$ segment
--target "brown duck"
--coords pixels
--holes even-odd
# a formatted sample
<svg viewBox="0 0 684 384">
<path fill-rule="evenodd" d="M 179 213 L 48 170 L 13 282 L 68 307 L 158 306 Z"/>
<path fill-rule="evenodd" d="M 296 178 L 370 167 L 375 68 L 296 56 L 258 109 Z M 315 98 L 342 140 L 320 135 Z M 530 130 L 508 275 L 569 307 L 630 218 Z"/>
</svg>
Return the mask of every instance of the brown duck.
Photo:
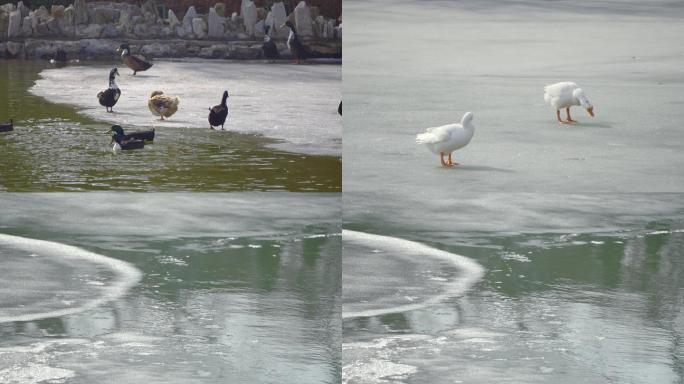
<svg viewBox="0 0 684 384">
<path fill-rule="evenodd" d="M 120 52 L 123 61 L 128 67 L 134 71 L 133 75 L 140 71 L 144 71 L 150 68 L 153 64 L 147 62 L 141 59 L 130 54 L 130 47 L 126 44 L 122 44 L 117 50 L 117 52 Z"/>
</svg>

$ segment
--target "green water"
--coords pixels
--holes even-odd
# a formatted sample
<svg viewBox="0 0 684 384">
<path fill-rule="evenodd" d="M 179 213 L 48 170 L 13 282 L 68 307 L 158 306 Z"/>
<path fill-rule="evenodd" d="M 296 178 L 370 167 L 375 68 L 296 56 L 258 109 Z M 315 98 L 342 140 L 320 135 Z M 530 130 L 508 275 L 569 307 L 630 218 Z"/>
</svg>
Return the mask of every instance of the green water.
<svg viewBox="0 0 684 384">
<path fill-rule="evenodd" d="M 340 345 L 341 243 L 339 233 L 339 194 L 250 193 L 210 194 L 185 193 L 145 194 L 134 202 L 127 193 L 6 194 L 1 203 L 0 233 L 70 245 L 129 263 L 141 272 L 142 279 L 119 299 L 90 309 L 64 316 L 0 323 L 0 382 L 137 383 L 340 383 Z M 80 278 L 86 270 L 77 265 L 78 273 L 43 274 L 38 282 L 31 279 L 42 258 L 54 257 L 47 250 L 34 257 L 23 256 L 23 263 L 13 263 L 11 258 L 0 257 L 2 272 L 27 277 L 24 285 L 5 292 L 0 300 L 0 317 L 6 307 L 15 307 L 13 313 L 43 308 L 41 300 L 30 293 L 50 290 L 68 306 L 102 285 L 84 285 Z M 120 210 L 120 215 L 104 215 L 108 203 Z M 31 207 L 46 206 L 46 215 L 39 219 Z"/>
<path fill-rule="evenodd" d="M 3 164 L 0 168 L 0 191 L 79 191 L 102 190 L 151 191 L 234 191 L 239 190 L 340 192 L 341 188 L 341 158 L 334 156 L 320 156 L 292 153 L 267 147 L 277 141 L 257 135 L 217 132 L 201 129 L 167 128 L 157 131 L 155 142 L 141 150 L 115 154 L 111 151 L 109 135 L 103 133 L 109 126 L 78 114 L 73 107 L 51 103 L 28 92 L 41 70 L 50 65 L 44 62 L 5 60 L 0 62 L 0 120 L 14 119 L 15 131 L 0 134 L 0 154 Z"/>
</svg>

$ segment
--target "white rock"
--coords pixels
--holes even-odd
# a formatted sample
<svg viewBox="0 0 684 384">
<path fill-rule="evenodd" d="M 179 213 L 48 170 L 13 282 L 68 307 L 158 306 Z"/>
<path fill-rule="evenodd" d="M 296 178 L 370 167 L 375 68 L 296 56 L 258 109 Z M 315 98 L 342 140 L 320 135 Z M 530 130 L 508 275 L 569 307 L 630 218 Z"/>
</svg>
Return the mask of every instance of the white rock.
<svg viewBox="0 0 684 384">
<path fill-rule="evenodd" d="M 174 10 L 169 10 L 168 14 L 168 18 L 169 26 L 171 29 L 175 29 L 176 26 L 180 24 L 180 22 L 179 20 L 173 11 Z"/>
<path fill-rule="evenodd" d="M 253 0 L 241 0 L 240 15 L 244 16 L 245 11 L 245 7 L 250 3 L 253 3 Z"/>
<path fill-rule="evenodd" d="M 33 31 L 31 17 L 27 16 L 23 18 L 21 30 L 21 36 L 26 37 L 27 37 L 31 36 Z"/>
<path fill-rule="evenodd" d="M 257 20 L 257 10 L 255 4 L 250 0 L 245 1 L 247 2 L 243 1 L 243 24 L 245 28 L 246 33 L 250 36 L 254 36 L 254 26 Z"/>
<path fill-rule="evenodd" d="M 88 10 L 86 5 L 85 0 L 75 0 L 73 5 L 75 12 L 75 24 L 88 24 Z"/>
<path fill-rule="evenodd" d="M 194 6 L 190 6 L 183 18 L 183 22 L 182 23 L 184 28 L 188 29 L 192 29 L 192 25 L 193 19 L 197 17 L 197 13 Z"/>
<path fill-rule="evenodd" d="M 17 9 L 13 3 L 8 3 L 0 6 L 0 13 L 6 13 L 8 14 Z"/>
<path fill-rule="evenodd" d="M 75 23 L 75 11 L 74 7 L 71 5 L 64 10 L 64 15 L 63 20 L 65 25 L 68 26 L 73 26 Z"/>
<path fill-rule="evenodd" d="M 293 12 L 294 13 L 295 23 L 298 35 L 306 37 L 307 36 L 312 36 L 313 34 L 311 12 L 305 1 L 301 1 L 295 8 Z"/>
<path fill-rule="evenodd" d="M 197 17 L 192 20 L 192 30 L 196 37 L 201 39 L 205 37 L 206 35 L 207 25 L 203 18 Z"/>
<path fill-rule="evenodd" d="M 239 17 L 237 13 L 235 12 L 233 12 L 231 16 L 231 20 L 234 24 L 235 23 L 237 22 Z"/>
<path fill-rule="evenodd" d="M 272 14 L 273 24 L 273 31 L 270 35 L 277 38 L 285 38 L 289 33 L 288 28 L 280 28 L 287 21 L 287 16 L 285 8 L 283 2 L 277 2 L 273 4 L 271 9 L 270 14 Z"/>
<path fill-rule="evenodd" d="M 225 18 L 221 17 L 216 11 L 214 7 L 209 9 L 208 20 L 208 33 L 209 37 L 215 38 L 222 37 L 224 33 L 225 27 Z"/>
<path fill-rule="evenodd" d="M 44 23 L 48 21 L 51 17 L 51 13 L 43 6 L 40 7 L 34 11 L 34 13 L 37 18 L 39 23 Z"/>
<path fill-rule="evenodd" d="M 21 31 L 22 16 L 21 15 L 21 11 L 17 10 L 9 13 L 9 18 L 8 33 L 8 37 L 11 38 L 17 37 L 20 35 Z"/>
<path fill-rule="evenodd" d="M 17 8 L 15 8 L 21 12 L 22 19 L 28 15 L 30 11 L 30 9 L 24 5 L 23 1 L 19 1 L 17 4 Z"/>
<path fill-rule="evenodd" d="M 126 28 L 130 25 L 131 19 L 131 17 L 129 11 L 125 9 L 121 11 L 118 21 L 118 25 L 124 28 Z"/>
</svg>

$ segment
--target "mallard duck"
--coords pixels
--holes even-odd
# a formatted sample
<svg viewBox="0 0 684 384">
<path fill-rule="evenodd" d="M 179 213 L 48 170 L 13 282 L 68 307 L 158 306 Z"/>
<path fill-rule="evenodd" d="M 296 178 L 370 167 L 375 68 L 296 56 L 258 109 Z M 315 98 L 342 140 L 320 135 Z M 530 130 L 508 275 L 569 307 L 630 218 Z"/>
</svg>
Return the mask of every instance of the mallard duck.
<svg viewBox="0 0 684 384">
<path fill-rule="evenodd" d="M 111 127 L 110 131 L 112 134 L 112 138 L 110 143 L 113 144 L 112 151 L 124 150 L 128 150 L 139 149 L 144 148 L 145 140 L 137 138 L 131 137 L 133 135 L 124 135 L 122 127 L 115 125 Z"/>
<path fill-rule="evenodd" d="M 215 106 L 210 109 L 210 113 L 208 117 L 208 120 L 210 124 L 210 128 L 213 129 L 214 126 L 218 127 L 220 124 L 222 131 L 224 128 L 224 124 L 228 114 L 228 108 L 226 103 L 229 96 L 228 91 L 224 91 L 222 99 L 221 104 Z"/>
<path fill-rule="evenodd" d="M 429 150 L 436 154 L 440 154 L 440 160 L 442 165 L 448 167 L 459 164 L 452 161 L 452 152 L 458 149 L 465 147 L 471 140 L 474 134 L 475 127 L 472 123 L 473 116 L 473 112 L 466 112 L 462 118 L 460 123 L 456 123 L 435 127 L 427 128 L 425 133 L 416 135 L 416 144 L 425 144 Z M 443 160 L 446 154 L 448 154 L 448 161 Z"/>
<path fill-rule="evenodd" d="M 126 134 L 123 129 L 120 125 L 113 125 L 107 133 L 112 133 L 112 137 L 116 136 L 120 140 L 114 140 L 117 142 L 123 141 L 127 141 L 133 139 L 138 140 L 142 140 L 148 142 L 153 142 L 155 135 L 155 129 L 144 131 L 139 131 L 133 132 Z"/>
<path fill-rule="evenodd" d="M 0 132 L 6 132 L 13 131 L 13 119 L 10 119 L 9 122 L 1 123 L 0 124 Z"/>
<path fill-rule="evenodd" d="M 113 106 L 117 103 L 120 96 L 121 92 L 115 82 L 115 76 L 119 75 L 117 68 L 113 68 L 110 72 L 109 77 L 109 87 L 104 91 L 98 93 L 97 97 L 101 105 L 106 107 L 107 112 L 113 112 Z"/>
<path fill-rule="evenodd" d="M 117 50 L 117 52 L 120 52 L 123 61 L 128 67 L 134 71 L 133 76 L 139 71 L 144 71 L 150 68 L 153 64 L 147 62 L 137 57 L 131 55 L 129 46 L 126 44 L 122 44 Z"/>
<path fill-rule="evenodd" d="M 287 45 L 293 57 L 298 64 L 300 64 L 302 60 L 306 59 L 308 53 L 305 47 L 301 42 L 296 31 L 294 24 L 288 20 L 280 28 L 287 26 L 290 30 L 290 32 L 287 41 Z"/>
<path fill-rule="evenodd" d="M 589 101 L 584 92 L 578 85 L 572 82 L 560 82 L 554 84 L 548 85 L 544 87 L 544 100 L 556 110 L 557 119 L 559 123 L 564 124 L 577 122 L 570 117 L 570 106 L 580 105 L 587 110 L 590 116 L 594 117 L 593 106 Z M 565 107 L 567 116 L 567 121 L 563 121 L 560 116 L 560 109 Z"/>
<path fill-rule="evenodd" d="M 265 58 L 275 63 L 275 60 L 280 59 L 280 55 L 275 43 L 268 34 L 270 27 L 269 25 L 266 25 L 265 28 L 264 42 L 262 46 L 262 50 Z"/>
<path fill-rule="evenodd" d="M 164 117 L 169 117 L 173 115 L 177 111 L 180 100 L 178 97 L 175 97 L 164 95 L 162 91 L 153 91 L 148 101 L 148 106 L 150 110 L 153 114 L 161 117 L 161 120 L 164 120 Z"/>
</svg>

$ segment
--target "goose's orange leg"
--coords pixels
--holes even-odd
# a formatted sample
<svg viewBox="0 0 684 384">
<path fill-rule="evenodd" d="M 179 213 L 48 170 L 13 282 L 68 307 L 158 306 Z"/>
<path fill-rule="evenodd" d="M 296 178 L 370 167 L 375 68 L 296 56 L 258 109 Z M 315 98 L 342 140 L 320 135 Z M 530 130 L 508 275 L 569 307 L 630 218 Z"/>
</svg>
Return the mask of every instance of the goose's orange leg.
<svg viewBox="0 0 684 384">
<path fill-rule="evenodd" d="M 567 123 L 563 121 L 560 116 L 560 110 L 557 109 L 557 119 L 560 124 L 564 124 Z"/>
<path fill-rule="evenodd" d="M 460 163 L 456 163 L 452 161 L 452 153 L 449 153 L 448 160 L 448 164 L 447 162 L 448 166 L 460 165 L 458 164 Z"/>
<path fill-rule="evenodd" d="M 575 120 L 571 119 L 570 113 L 570 109 L 568 106 L 566 109 L 567 117 L 567 121 L 568 123 L 572 123 L 576 122 Z"/>
<path fill-rule="evenodd" d="M 442 152 L 440 152 L 440 159 L 442 166 L 446 167 L 449 166 L 445 161 L 444 158 L 444 153 Z"/>
</svg>

